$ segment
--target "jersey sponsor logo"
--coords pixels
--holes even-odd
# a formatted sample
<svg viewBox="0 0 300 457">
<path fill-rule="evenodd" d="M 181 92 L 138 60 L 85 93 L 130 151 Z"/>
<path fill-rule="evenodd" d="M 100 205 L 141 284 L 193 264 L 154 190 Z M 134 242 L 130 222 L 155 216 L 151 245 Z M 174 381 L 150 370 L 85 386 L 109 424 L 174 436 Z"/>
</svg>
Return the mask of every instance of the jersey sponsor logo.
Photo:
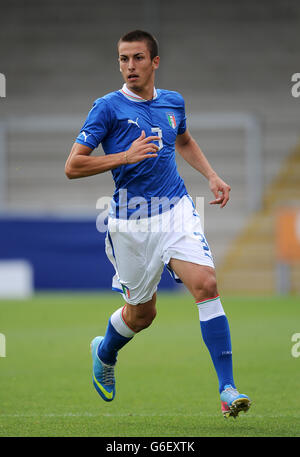
<svg viewBox="0 0 300 457">
<path fill-rule="evenodd" d="M 176 119 L 174 114 L 172 113 L 166 113 L 168 120 L 170 126 L 174 129 L 176 128 Z"/>
<path fill-rule="evenodd" d="M 138 121 L 138 118 L 136 118 L 136 121 L 134 121 L 130 119 L 128 119 L 128 124 L 133 124 L 137 125 L 138 128 L 140 128 L 140 127 L 137 121 Z"/>
<path fill-rule="evenodd" d="M 83 130 L 82 134 L 84 138 L 85 143 L 88 137 L 89 136 L 92 134 L 86 134 Z"/>
</svg>

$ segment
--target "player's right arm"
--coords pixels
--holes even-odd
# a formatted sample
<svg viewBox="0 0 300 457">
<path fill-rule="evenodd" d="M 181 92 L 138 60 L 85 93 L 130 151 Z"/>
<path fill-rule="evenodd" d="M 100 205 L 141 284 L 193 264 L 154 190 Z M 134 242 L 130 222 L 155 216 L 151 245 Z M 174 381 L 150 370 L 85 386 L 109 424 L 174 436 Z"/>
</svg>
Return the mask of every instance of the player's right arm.
<svg viewBox="0 0 300 457">
<path fill-rule="evenodd" d="M 149 158 L 157 157 L 157 152 L 159 148 L 156 144 L 150 142 L 159 140 L 159 137 L 155 136 L 146 137 L 145 133 L 143 130 L 142 133 L 131 145 L 127 151 L 101 156 L 91 156 L 93 149 L 87 146 L 75 142 L 73 145 L 65 165 L 65 173 L 68 178 L 71 179 L 81 178 L 98 174 L 108 171 L 123 165 L 136 163 Z"/>
</svg>

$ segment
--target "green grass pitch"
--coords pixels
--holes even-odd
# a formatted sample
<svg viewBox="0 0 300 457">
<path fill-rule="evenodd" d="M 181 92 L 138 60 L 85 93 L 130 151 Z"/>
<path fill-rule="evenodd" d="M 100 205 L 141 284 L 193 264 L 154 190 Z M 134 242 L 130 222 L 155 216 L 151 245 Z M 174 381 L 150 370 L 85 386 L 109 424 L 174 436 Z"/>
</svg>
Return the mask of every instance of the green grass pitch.
<svg viewBox="0 0 300 457">
<path fill-rule="evenodd" d="M 248 436 L 255 437 L 300 436 L 300 404 L 299 385 L 300 359 L 292 356 L 292 334 L 300 332 L 300 303 L 297 297 L 279 298 L 223 298 L 223 303 L 231 328 L 235 381 L 240 392 L 248 394 L 254 402 L 247 414 L 241 413 L 238 418 L 225 420 L 221 414 L 217 380 L 208 352 L 202 340 L 197 309 L 190 297 L 184 293 L 172 294 L 159 293 L 157 302 L 158 314 L 152 326 L 136 336 L 119 354 L 116 372 L 116 399 L 111 403 L 106 403 L 98 396 L 92 384 L 91 361 L 89 346 L 91 339 L 105 331 L 108 316 L 124 302 L 118 294 L 37 294 L 33 299 L 22 301 L 0 301 L 0 332 L 6 337 L 6 357 L 0 357 L 0 436 L 45 436 L 168 437 Z"/>
</svg>

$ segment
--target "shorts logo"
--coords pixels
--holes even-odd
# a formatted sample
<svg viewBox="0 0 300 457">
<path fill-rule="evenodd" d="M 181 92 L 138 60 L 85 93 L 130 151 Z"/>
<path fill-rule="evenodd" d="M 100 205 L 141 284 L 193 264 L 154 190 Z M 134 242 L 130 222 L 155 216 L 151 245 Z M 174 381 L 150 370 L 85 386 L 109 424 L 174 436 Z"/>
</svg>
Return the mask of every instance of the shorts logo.
<svg viewBox="0 0 300 457">
<path fill-rule="evenodd" d="M 122 284 L 121 284 L 123 292 L 124 295 L 128 298 L 130 298 L 130 292 L 128 287 Z"/>
<path fill-rule="evenodd" d="M 172 113 L 167 113 L 167 115 L 168 121 L 170 126 L 174 129 L 176 128 L 176 119 L 174 114 Z"/>
</svg>

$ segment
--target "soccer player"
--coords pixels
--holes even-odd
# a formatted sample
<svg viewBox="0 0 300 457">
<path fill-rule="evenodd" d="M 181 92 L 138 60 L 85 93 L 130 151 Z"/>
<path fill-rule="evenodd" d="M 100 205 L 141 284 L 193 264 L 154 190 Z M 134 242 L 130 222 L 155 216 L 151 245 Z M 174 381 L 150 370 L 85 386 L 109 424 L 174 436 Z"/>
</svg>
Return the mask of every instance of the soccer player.
<svg viewBox="0 0 300 457">
<path fill-rule="evenodd" d="M 188 163 L 206 177 L 214 198 L 210 203 L 224 208 L 229 199 L 230 186 L 223 181 L 213 169 L 186 127 L 185 104 L 182 96 L 177 92 L 154 88 L 155 73 L 159 66 L 158 44 L 155 38 L 147 32 L 136 30 L 126 34 L 118 42 L 119 65 L 124 81 L 123 87 L 96 100 L 72 148 L 66 163 L 65 171 L 68 178 L 80 178 L 111 171 L 115 184 L 115 189 L 110 209 L 106 239 L 106 252 L 115 269 L 112 288 L 121 292 L 126 304 L 110 316 L 105 335 L 95 337 L 91 343 L 93 366 L 93 383 L 96 390 L 105 401 L 113 401 L 115 394 L 115 369 L 118 351 L 132 339 L 137 333 L 150 326 L 156 314 L 156 292 L 165 264 L 174 278 L 183 282 L 194 298 L 199 311 L 201 332 L 217 374 L 223 415 L 236 417 L 240 411 L 247 411 L 251 403 L 249 397 L 238 392 L 233 379 L 231 342 L 228 322 L 218 293 L 213 258 L 202 229 L 200 218 L 177 170 L 175 159 L 175 148 Z M 105 156 L 91 156 L 92 151 L 101 144 L 105 152 Z"/>
</svg>

